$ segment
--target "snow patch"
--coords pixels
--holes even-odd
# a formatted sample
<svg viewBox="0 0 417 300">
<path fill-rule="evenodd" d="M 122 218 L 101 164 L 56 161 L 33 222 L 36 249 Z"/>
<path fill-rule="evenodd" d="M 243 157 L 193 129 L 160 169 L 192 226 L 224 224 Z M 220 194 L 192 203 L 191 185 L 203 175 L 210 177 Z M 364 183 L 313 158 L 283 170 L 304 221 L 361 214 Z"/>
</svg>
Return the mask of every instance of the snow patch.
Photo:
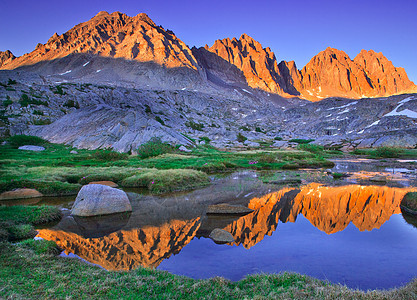
<svg viewBox="0 0 417 300">
<path fill-rule="evenodd" d="M 185 86 L 184 88 L 180 89 L 182 90 L 186 90 Z"/>
<path fill-rule="evenodd" d="M 350 111 L 350 109 L 346 109 L 338 113 L 339 115 L 342 114 L 346 113 Z"/>
<path fill-rule="evenodd" d="M 60 75 L 64 75 L 72 72 L 72 70 L 70 70 L 63 73 L 58 74 Z"/>
<path fill-rule="evenodd" d="M 355 105 L 359 102 L 358 101 L 354 101 L 354 102 L 349 103 L 345 105 L 338 107 L 333 107 L 326 109 L 329 110 L 340 109 L 345 108 L 350 106 Z"/>
<path fill-rule="evenodd" d="M 398 109 L 406 103 L 412 100 L 414 100 L 414 97 L 409 97 L 405 99 L 404 99 L 397 103 L 399 103 L 399 104 L 394 110 L 384 115 L 383 117 L 392 116 L 400 116 L 402 115 L 411 118 L 417 119 L 417 112 L 407 109 L 405 109 L 399 112 Z"/>
<path fill-rule="evenodd" d="M 244 89 L 242 89 L 243 91 L 247 93 L 252 94 L 252 93 Z"/>
<path fill-rule="evenodd" d="M 102 70 L 100 69 L 96 71 L 98 73 Z"/>
<path fill-rule="evenodd" d="M 370 128 L 371 127 L 379 124 L 380 122 L 380 120 L 378 120 L 374 122 L 365 128 Z"/>
<path fill-rule="evenodd" d="M 84 68 L 86 66 L 91 62 L 89 61 L 84 64 L 83 65 Z"/>
</svg>

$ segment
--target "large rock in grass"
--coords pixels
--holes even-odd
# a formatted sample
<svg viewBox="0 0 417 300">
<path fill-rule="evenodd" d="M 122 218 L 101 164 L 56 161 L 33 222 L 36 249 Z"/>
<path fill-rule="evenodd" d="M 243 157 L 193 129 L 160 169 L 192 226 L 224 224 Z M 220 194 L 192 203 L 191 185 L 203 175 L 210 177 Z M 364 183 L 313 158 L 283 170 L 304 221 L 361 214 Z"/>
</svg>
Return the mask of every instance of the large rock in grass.
<svg viewBox="0 0 417 300">
<path fill-rule="evenodd" d="M 46 150 L 45 149 L 45 148 L 41 146 L 29 145 L 23 145 L 25 146 L 21 146 L 17 149 L 21 150 L 32 151 L 38 152 Z"/>
<path fill-rule="evenodd" d="M 131 205 L 126 193 L 121 190 L 104 185 L 96 184 L 90 184 L 82 187 L 78 194 L 71 211 L 72 215 L 79 216 L 91 216 L 112 214 L 116 213 L 132 211 Z"/>
</svg>

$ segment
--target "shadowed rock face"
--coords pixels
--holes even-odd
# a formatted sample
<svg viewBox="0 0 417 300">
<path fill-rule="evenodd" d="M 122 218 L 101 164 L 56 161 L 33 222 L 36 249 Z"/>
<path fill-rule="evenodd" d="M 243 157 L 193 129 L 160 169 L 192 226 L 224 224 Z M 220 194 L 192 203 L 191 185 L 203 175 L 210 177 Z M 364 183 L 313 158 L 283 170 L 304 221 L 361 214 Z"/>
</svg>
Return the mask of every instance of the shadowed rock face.
<svg viewBox="0 0 417 300">
<path fill-rule="evenodd" d="M 335 233 L 344 230 L 351 222 L 361 231 L 370 230 L 381 227 L 393 214 L 401 213 L 399 205 L 406 193 L 416 189 L 412 188 L 395 188 L 375 186 L 363 186 L 355 185 L 339 187 L 327 187 L 316 184 L 311 184 L 300 189 L 288 188 L 257 198 L 253 198 L 248 205 L 254 212 L 242 217 L 223 228 L 233 234 L 236 246 L 241 244 L 246 248 L 250 248 L 262 240 L 265 235 L 270 235 L 276 230 L 279 220 L 284 223 L 289 222 L 294 222 L 299 214 L 304 215 L 316 228 L 329 234 Z"/>
<path fill-rule="evenodd" d="M 228 38 L 221 40 L 216 40 L 212 47 L 205 46 L 206 50 L 215 54 L 227 62 L 235 66 L 242 71 L 246 79 L 248 85 L 253 88 L 280 94 L 286 94 L 286 91 L 284 81 L 280 73 L 275 55 L 269 48 L 263 48 L 261 44 L 248 35 L 244 34 L 238 40 L 234 38 L 231 40 Z"/>
<path fill-rule="evenodd" d="M 60 230 L 46 229 L 39 230 L 38 236 L 47 240 L 55 241 L 67 253 L 73 253 L 90 262 L 101 266 L 108 270 L 130 270 L 136 268 L 140 265 L 146 267 L 156 267 L 165 259 L 178 252 L 193 239 L 200 225 L 200 218 L 185 221 L 181 220 L 173 220 L 159 226 L 149 226 L 128 230 L 121 230 L 99 238 L 85 238 L 75 233 Z"/>
</svg>

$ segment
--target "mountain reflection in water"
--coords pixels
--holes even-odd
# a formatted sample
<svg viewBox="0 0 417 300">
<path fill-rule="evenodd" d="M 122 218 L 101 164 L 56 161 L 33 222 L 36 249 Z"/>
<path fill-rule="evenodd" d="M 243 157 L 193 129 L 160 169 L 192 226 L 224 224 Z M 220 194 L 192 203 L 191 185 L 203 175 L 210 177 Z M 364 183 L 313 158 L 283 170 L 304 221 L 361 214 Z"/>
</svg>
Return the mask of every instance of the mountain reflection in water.
<svg viewBox="0 0 417 300">
<path fill-rule="evenodd" d="M 242 245 L 248 249 L 263 240 L 266 235 L 271 235 L 277 228 L 279 222 L 295 222 L 300 213 L 315 227 L 329 235 L 344 230 L 351 222 L 361 231 L 369 231 L 375 228 L 380 228 L 392 215 L 401 213 L 400 202 L 407 192 L 417 190 L 413 188 L 392 188 L 384 186 L 366 186 L 354 185 L 335 187 L 327 187 L 315 183 L 298 188 L 287 188 L 250 199 L 247 204 L 254 212 L 241 217 L 220 217 L 214 218 L 205 214 L 205 208 L 214 202 L 203 201 L 198 204 L 182 204 L 181 209 L 173 205 L 161 208 L 160 204 L 154 203 L 153 208 L 148 210 L 151 214 L 141 213 L 137 216 L 134 208 L 132 216 L 124 215 L 130 219 L 120 223 L 118 228 L 95 223 L 92 225 L 67 215 L 55 228 L 39 230 L 38 237 L 54 241 L 67 253 L 73 253 L 90 262 L 101 266 L 109 270 L 130 270 L 139 266 L 156 267 L 165 259 L 177 253 L 195 237 L 206 237 L 211 230 L 217 227 L 230 232 L 236 240 L 229 245 Z M 158 209 L 162 209 L 165 220 L 155 225 Z M 94 229 L 106 227 L 102 234 L 94 234 Z"/>
</svg>

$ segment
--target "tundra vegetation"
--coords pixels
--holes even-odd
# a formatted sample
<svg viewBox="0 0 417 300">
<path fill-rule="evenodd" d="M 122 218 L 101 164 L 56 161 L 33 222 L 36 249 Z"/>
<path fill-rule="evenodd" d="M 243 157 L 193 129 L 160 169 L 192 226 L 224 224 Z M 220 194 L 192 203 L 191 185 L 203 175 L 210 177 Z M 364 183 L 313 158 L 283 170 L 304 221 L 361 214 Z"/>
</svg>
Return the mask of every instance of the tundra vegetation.
<svg viewBox="0 0 417 300">
<path fill-rule="evenodd" d="M 206 280 L 197 280 L 143 267 L 129 272 L 113 272 L 76 260 L 59 257 L 60 250 L 54 242 L 33 239 L 36 226 L 59 220 L 62 215 L 57 208 L 49 206 L 18 206 L 0 206 L 0 296 L 4 298 L 94 298 L 192 299 L 231 298 L 324 299 L 413 299 L 417 293 L 417 280 L 413 281 L 403 287 L 387 291 L 360 291 L 294 273 L 266 274 L 251 275 L 237 282 L 217 277 Z M 326 150 L 322 147 L 307 143 L 299 143 L 297 150 L 276 150 L 269 147 L 242 151 L 221 151 L 210 146 L 209 139 L 202 138 L 207 144 L 196 147 L 190 152 L 182 152 L 156 138 L 138 148 L 138 154 L 130 155 L 107 150 L 88 150 L 76 149 L 77 153 L 69 153 L 74 149 L 69 146 L 49 143 L 37 137 L 17 136 L 8 139 L 5 145 L 0 146 L 0 193 L 18 188 L 34 188 L 46 195 L 76 194 L 81 186 L 93 181 L 106 180 L 114 181 L 123 187 L 135 187 L 148 188 L 153 194 L 192 189 L 209 184 L 208 174 L 244 169 L 258 170 L 267 173 L 261 178 L 265 182 L 282 182 L 281 174 L 267 174 L 275 170 L 334 166 L 327 158 L 342 153 Z M 20 145 L 41 145 L 47 149 L 40 152 L 17 150 Z M 401 152 L 401 156 L 415 154 L 412 150 Z M 296 176 L 290 179 L 296 184 L 301 180 Z M 361 155 L 374 155 L 369 150 Z"/>
<path fill-rule="evenodd" d="M 20 135 L 9 138 L 6 145 L 1 145 L 0 192 L 8 191 L 19 188 L 33 188 L 47 196 L 76 194 L 80 189 L 82 185 L 94 181 L 106 180 L 113 181 L 123 187 L 137 187 L 146 188 L 155 193 L 162 193 L 181 190 L 186 190 L 203 186 L 209 183 L 207 174 L 226 172 L 242 169 L 267 170 L 332 167 L 333 163 L 325 158 L 330 154 L 318 146 L 311 145 L 311 149 L 304 149 L 288 151 L 280 150 L 274 150 L 268 147 L 252 150 L 235 152 L 231 151 L 221 151 L 212 147 L 208 144 L 195 147 L 191 152 L 181 152 L 176 147 L 155 138 L 137 148 L 137 155 L 130 155 L 109 150 L 87 150 L 77 149 L 77 153 L 70 153 L 73 148 L 69 146 L 58 144 L 52 144 L 37 137 Z M 44 151 L 38 152 L 18 150 L 18 146 L 27 145 L 40 145 L 46 148 Z"/>
</svg>

